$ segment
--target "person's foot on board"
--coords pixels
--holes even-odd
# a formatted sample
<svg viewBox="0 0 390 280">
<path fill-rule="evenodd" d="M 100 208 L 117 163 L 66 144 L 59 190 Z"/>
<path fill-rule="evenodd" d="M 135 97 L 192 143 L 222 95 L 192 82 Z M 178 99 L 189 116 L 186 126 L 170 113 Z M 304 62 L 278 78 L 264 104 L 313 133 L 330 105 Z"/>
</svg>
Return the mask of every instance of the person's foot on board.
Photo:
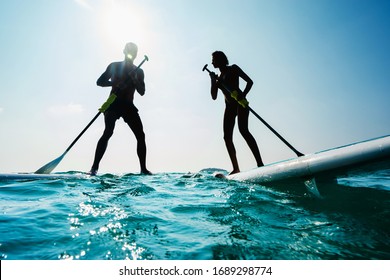
<svg viewBox="0 0 390 280">
<path fill-rule="evenodd" d="M 98 171 L 97 169 L 92 168 L 87 174 L 91 176 L 96 176 Z"/>
<path fill-rule="evenodd" d="M 152 175 L 152 172 L 148 171 L 150 170 L 145 169 L 141 170 L 141 173 L 139 174 L 144 175 Z"/>
<path fill-rule="evenodd" d="M 230 175 L 235 174 L 240 172 L 240 170 L 239 169 L 235 169 L 228 174 Z"/>
</svg>

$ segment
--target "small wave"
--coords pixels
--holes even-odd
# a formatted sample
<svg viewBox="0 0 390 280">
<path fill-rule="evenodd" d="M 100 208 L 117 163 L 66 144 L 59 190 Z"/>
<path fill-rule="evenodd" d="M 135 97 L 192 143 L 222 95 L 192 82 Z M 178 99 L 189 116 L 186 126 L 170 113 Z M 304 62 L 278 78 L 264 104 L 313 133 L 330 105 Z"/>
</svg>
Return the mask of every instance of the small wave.
<svg viewBox="0 0 390 280">
<path fill-rule="evenodd" d="M 146 195 L 152 192 L 156 191 L 153 187 L 143 186 L 138 186 L 140 187 L 135 187 L 128 190 L 126 193 L 132 196 L 141 196 Z"/>
<path fill-rule="evenodd" d="M 385 170 L 381 170 L 374 172 L 367 172 L 345 177 L 339 178 L 337 180 L 339 184 L 350 187 L 370 188 L 374 189 L 390 191 L 390 169 Z"/>
<path fill-rule="evenodd" d="M 210 175 L 212 175 L 216 173 L 228 174 L 228 171 L 224 169 L 216 168 L 206 168 L 201 170 L 197 173 L 203 174 Z"/>
</svg>

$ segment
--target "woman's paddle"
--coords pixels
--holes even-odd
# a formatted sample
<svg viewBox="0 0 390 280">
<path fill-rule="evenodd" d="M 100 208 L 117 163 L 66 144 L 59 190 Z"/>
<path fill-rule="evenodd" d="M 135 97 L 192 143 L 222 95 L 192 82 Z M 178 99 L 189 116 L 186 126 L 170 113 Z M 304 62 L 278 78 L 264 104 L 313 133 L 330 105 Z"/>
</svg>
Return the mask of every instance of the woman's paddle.
<svg viewBox="0 0 390 280">
<path fill-rule="evenodd" d="M 232 91 L 220 81 L 219 82 L 219 83 L 225 90 L 229 92 L 232 97 L 242 106 L 249 109 L 264 125 L 268 128 L 284 143 L 299 157 L 304 155 L 297 150 L 289 143 L 276 131 L 262 118 L 251 108 L 249 106 L 249 102 L 244 98 L 240 98 L 240 97 L 237 91 Z M 206 70 L 209 73 L 213 73 L 207 68 L 207 64 L 203 67 L 202 71 Z"/>
</svg>

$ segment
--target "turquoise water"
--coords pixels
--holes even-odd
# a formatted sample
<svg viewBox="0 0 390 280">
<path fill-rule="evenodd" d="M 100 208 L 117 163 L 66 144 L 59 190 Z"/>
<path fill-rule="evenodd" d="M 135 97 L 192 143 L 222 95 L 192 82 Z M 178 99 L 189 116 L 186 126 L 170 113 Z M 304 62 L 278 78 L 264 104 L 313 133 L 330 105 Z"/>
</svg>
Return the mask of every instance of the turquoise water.
<svg viewBox="0 0 390 280">
<path fill-rule="evenodd" d="M 142 176 L 133 174 L 117 175 L 107 174 L 91 178 L 46 180 L 0 181 L 0 259 L 38 260 L 59 259 L 106 260 L 141 259 L 164 260 L 251 259 L 298 260 L 319 259 L 390 259 L 390 169 L 369 172 L 318 184 L 323 199 L 312 198 L 303 187 L 287 182 L 282 186 L 263 186 L 214 178 L 212 168 L 195 173 L 162 173 L 149 176 Z"/>
</svg>

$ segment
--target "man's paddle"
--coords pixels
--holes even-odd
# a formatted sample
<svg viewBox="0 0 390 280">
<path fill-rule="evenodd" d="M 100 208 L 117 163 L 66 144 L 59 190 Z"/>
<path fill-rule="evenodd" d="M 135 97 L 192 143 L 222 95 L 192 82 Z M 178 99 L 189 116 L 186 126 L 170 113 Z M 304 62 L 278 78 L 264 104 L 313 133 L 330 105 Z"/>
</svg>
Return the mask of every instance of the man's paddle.
<svg viewBox="0 0 390 280">
<path fill-rule="evenodd" d="M 289 143 L 276 131 L 262 118 L 250 107 L 249 108 L 249 103 L 246 99 L 245 97 L 240 97 L 240 96 L 236 90 L 232 91 L 225 85 L 220 81 L 219 82 L 219 83 L 224 89 L 230 93 L 231 97 L 235 99 L 239 104 L 245 108 L 247 108 L 268 128 L 284 143 L 299 157 L 304 155 L 297 150 Z M 208 64 L 207 64 L 203 67 L 202 71 L 206 71 L 209 73 L 213 73 L 207 68 Z"/>
<path fill-rule="evenodd" d="M 100 115 L 100 114 L 105 112 L 115 100 L 117 96 L 113 92 L 109 97 L 106 102 L 102 104 L 102 105 L 99 109 L 99 111 L 95 116 L 82 131 L 69 146 L 62 155 L 50 162 L 40 168 L 36 171 L 35 170 L 35 174 L 49 174 L 61 161 L 68 152 L 74 145 L 85 132 L 93 123 Z M 138 70 L 143 64 L 144 62 L 149 60 L 148 56 L 145 55 L 144 58 L 140 64 L 134 69 L 129 73 L 129 75 L 133 72 Z"/>
</svg>

